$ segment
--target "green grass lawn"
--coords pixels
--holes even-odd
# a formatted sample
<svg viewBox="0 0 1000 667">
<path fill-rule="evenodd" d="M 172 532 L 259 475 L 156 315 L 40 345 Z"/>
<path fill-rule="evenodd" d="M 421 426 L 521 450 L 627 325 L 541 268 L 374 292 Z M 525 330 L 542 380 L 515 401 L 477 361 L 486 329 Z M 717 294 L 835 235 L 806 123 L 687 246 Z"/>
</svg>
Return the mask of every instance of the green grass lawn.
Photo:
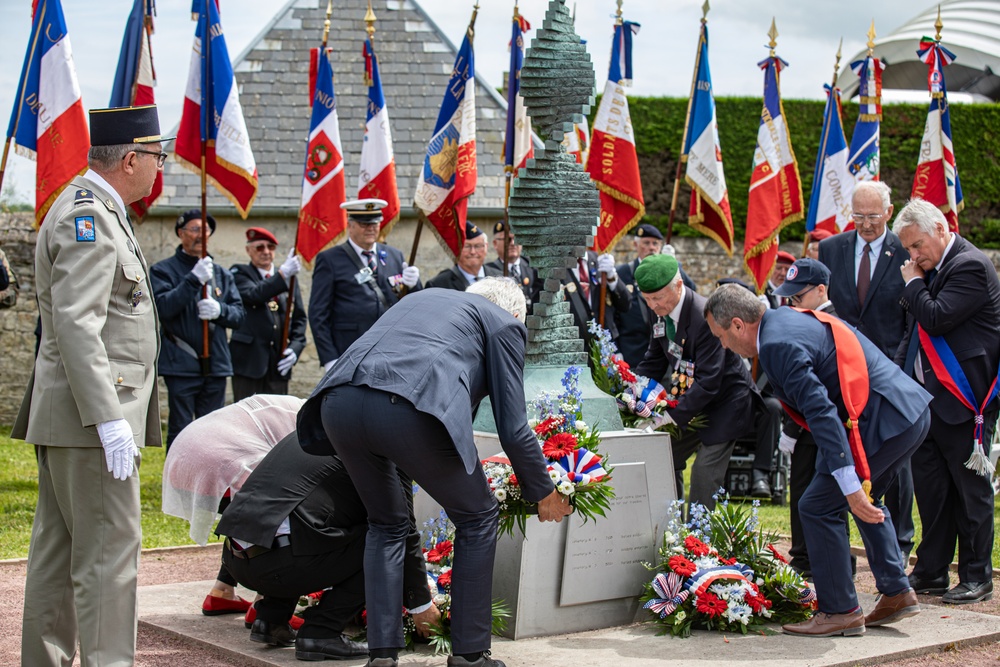
<svg viewBox="0 0 1000 667">
<path fill-rule="evenodd" d="M 37 496 L 37 469 L 33 447 L 9 438 L 10 426 L 0 426 L 0 536 L 0 559 L 26 557 Z M 161 510 L 161 478 L 166 450 L 162 448 L 144 448 L 140 473 L 143 543 L 144 548 L 186 545 L 193 544 L 188 535 L 188 523 L 182 519 L 166 515 Z M 789 535 L 789 511 L 787 505 L 777 506 L 765 501 L 760 508 L 759 515 L 764 529 L 784 535 Z M 993 567 L 1000 570 L 1000 551 L 997 547 L 1000 531 L 997 521 L 1000 516 L 995 509 L 995 536 L 993 555 Z M 861 546 L 862 542 L 852 521 L 852 545 Z M 921 526 L 914 507 L 916 531 L 915 541 L 920 542 Z M 689 467 L 685 473 L 686 483 L 691 471 Z"/>
</svg>

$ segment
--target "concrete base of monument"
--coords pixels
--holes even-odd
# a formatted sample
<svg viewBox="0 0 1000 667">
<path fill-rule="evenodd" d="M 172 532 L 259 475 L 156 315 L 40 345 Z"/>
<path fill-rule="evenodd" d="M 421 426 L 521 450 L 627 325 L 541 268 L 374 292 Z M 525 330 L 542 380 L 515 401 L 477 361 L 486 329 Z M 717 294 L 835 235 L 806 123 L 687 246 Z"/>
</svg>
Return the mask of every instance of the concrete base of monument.
<svg viewBox="0 0 1000 667">
<path fill-rule="evenodd" d="M 529 517 L 523 537 L 516 528 L 513 536 L 503 536 L 498 541 L 493 581 L 493 596 L 503 600 L 512 611 L 505 635 L 514 639 L 561 634 L 629 624 L 642 616 L 638 596 L 651 576 L 642 563 L 653 561 L 669 518 L 669 505 L 675 499 L 669 435 L 631 431 L 602 432 L 601 454 L 610 462 L 616 497 L 606 517 L 585 523 L 573 515 L 559 523 L 541 523 Z M 438 515 L 439 508 L 425 492 L 414 496 L 418 527 L 427 519 Z M 477 448 L 482 459 L 503 451 L 495 434 L 476 432 Z"/>
</svg>

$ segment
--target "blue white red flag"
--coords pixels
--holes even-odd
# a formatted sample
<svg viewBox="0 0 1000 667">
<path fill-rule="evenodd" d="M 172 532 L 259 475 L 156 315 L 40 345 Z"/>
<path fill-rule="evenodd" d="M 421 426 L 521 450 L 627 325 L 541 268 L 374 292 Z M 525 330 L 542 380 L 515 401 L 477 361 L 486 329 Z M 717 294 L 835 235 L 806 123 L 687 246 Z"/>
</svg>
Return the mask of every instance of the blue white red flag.
<svg viewBox="0 0 1000 667">
<path fill-rule="evenodd" d="M 473 43 L 474 15 L 458 53 L 426 155 L 414 199 L 415 205 L 431 226 L 441 244 L 457 259 L 464 243 L 468 198 L 474 193 L 477 179 L 475 103 L 475 77 Z"/>
<path fill-rule="evenodd" d="M 258 176 L 234 75 L 217 6 L 215 0 L 194 0 L 192 14 L 197 23 L 181 119 L 174 150 L 181 163 L 196 172 L 201 172 L 201 140 L 206 141 L 205 168 L 208 180 L 232 202 L 245 220 L 258 192 Z"/>
<path fill-rule="evenodd" d="M 859 96 L 859 114 L 854 129 L 849 151 L 848 163 L 850 170 L 856 181 L 879 180 L 880 160 L 880 123 L 882 115 L 881 95 L 882 91 L 882 73 L 886 65 L 876 57 L 869 57 L 851 64 L 852 69 L 858 76 L 860 81 Z"/>
<path fill-rule="evenodd" d="M 365 76 L 368 87 L 368 100 L 366 124 L 362 148 L 357 192 L 359 199 L 372 198 L 382 199 L 389 204 L 382 210 L 383 218 L 380 228 L 383 238 L 399 219 L 400 205 L 396 177 L 390 122 L 382 87 L 377 57 L 371 39 L 367 39 L 364 44 Z"/>
<path fill-rule="evenodd" d="M 59 0 L 38 0 L 34 6 L 31 32 L 7 134 L 18 154 L 36 161 L 36 180 L 35 227 L 40 225 L 54 200 L 71 179 L 87 170 L 87 155 L 90 147 L 89 132 L 74 64 L 68 31 Z"/>
<path fill-rule="evenodd" d="M 296 244 L 296 251 L 307 263 L 311 263 L 317 254 L 334 243 L 345 233 L 347 226 L 346 212 L 339 207 L 346 199 L 346 186 L 343 155 L 336 104 L 332 69 L 325 49 L 315 49 L 317 56 L 317 70 L 312 102 L 312 112 L 304 171 L 302 205 L 300 210 Z"/>
<path fill-rule="evenodd" d="M 508 81 L 508 102 L 504 152 L 505 166 L 515 174 L 520 169 L 525 167 L 526 161 L 534 156 L 530 120 L 527 114 L 523 98 L 520 94 L 520 75 L 524 57 L 524 32 L 530 29 L 530 24 L 517 11 L 515 6 L 511 41 L 509 46 L 510 54 L 510 63 Z"/>
<path fill-rule="evenodd" d="M 687 156 L 687 166 L 685 180 L 692 188 L 689 216 L 689 224 L 702 233 L 716 240 L 731 257 L 734 243 L 734 230 L 722 160 L 722 156 L 708 55 L 708 26 L 703 21 L 699 41 L 698 67 L 695 78 L 695 88 L 691 103 L 684 152 Z"/>
<path fill-rule="evenodd" d="M 965 206 L 953 146 L 949 107 L 943 67 L 951 63 L 956 57 L 933 38 L 924 37 L 916 54 L 928 65 L 928 86 L 932 97 L 929 109 L 911 196 L 921 198 L 939 207 L 948 221 L 950 230 L 958 233 L 958 214 Z"/>
<path fill-rule="evenodd" d="M 820 144 L 817 157 L 806 225 L 806 230 L 810 232 L 816 229 L 825 230 L 835 234 L 845 230 L 851 219 L 851 196 L 855 180 L 848 164 L 848 149 L 842 123 L 840 90 L 825 84 L 828 99 L 826 104 Z"/>
<path fill-rule="evenodd" d="M 630 82 L 632 75 L 631 50 L 633 34 L 639 31 L 639 24 L 625 21 L 615 26 L 608 80 L 596 115 L 586 168 L 600 193 L 601 207 L 600 221 L 594 241 L 595 251 L 604 252 L 610 248 L 640 220 L 645 213 L 635 142 L 624 85 Z"/>
<path fill-rule="evenodd" d="M 151 36 L 154 30 L 153 20 L 155 7 L 155 0 L 135 0 L 126 27 L 109 105 L 110 108 L 151 105 L 155 103 L 154 94 L 155 78 L 151 50 Z M 158 171 L 150 194 L 130 205 L 140 222 L 162 192 L 163 184 L 162 171 Z"/>
<path fill-rule="evenodd" d="M 778 249 L 778 233 L 786 226 L 803 218 L 803 198 L 797 163 L 784 117 L 780 91 L 780 72 L 788 63 L 773 55 L 757 64 L 765 72 L 763 104 L 749 192 L 744 255 L 744 265 L 754 278 L 756 291 L 762 292 L 773 270 Z"/>
</svg>

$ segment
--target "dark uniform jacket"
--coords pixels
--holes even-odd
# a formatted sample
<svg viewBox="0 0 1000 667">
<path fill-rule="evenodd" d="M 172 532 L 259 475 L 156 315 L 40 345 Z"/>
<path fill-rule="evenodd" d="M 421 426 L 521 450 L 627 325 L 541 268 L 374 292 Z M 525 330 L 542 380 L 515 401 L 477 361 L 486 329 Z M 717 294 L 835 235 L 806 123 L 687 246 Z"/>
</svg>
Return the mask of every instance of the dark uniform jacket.
<svg viewBox="0 0 1000 667">
<path fill-rule="evenodd" d="M 543 282 L 539 277 L 536 270 L 531 267 L 527 259 L 522 255 L 518 260 L 518 265 L 520 273 L 520 283 L 530 312 L 531 304 L 536 303 L 542 288 Z M 484 266 L 495 268 L 499 273 L 499 275 L 503 275 L 503 258 L 498 258 Z M 509 277 L 514 277 L 509 274 Z"/>
<path fill-rule="evenodd" d="M 309 556 L 341 550 L 354 541 L 364 540 L 367 532 L 367 512 L 346 470 L 337 456 L 317 457 L 305 453 L 299 445 L 296 433 L 292 432 L 278 443 L 255 468 L 225 511 L 215 533 L 259 545 L 271 545 L 280 524 L 287 517 L 289 521 L 291 550 L 295 556 Z M 418 531 L 413 527 L 407 537 L 407 549 L 404 566 L 405 607 L 413 609 L 431 601 Z"/>
<path fill-rule="evenodd" d="M 398 249 L 379 243 L 375 246 L 377 267 L 375 283 L 360 284 L 356 279 L 360 269 L 353 258 L 361 259 L 348 241 L 317 255 L 313 275 L 308 318 L 321 365 L 338 358 L 350 345 L 373 325 L 386 309 L 399 301 L 399 293 L 396 287 L 402 274 L 404 259 Z M 385 298 L 385 307 L 375 292 L 376 287 Z M 409 292 L 414 292 L 422 288 L 419 281 Z"/>
<path fill-rule="evenodd" d="M 269 279 L 264 279 L 252 264 L 237 264 L 230 268 L 247 316 L 241 327 L 232 332 L 229 345 L 233 362 L 234 375 L 257 379 L 265 377 L 270 369 L 276 373 L 275 367 L 284 352 L 280 347 L 288 299 L 288 284 L 277 270 Z M 296 281 L 287 345 L 299 358 L 306 343 L 305 335 L 307 319 L 298 285 Z"/>
<path fill-rule="evenodd" d="M 569 270 L 563 281 L 567 299 L 576 324 L 589 354 L 589 343 L 591 336 L 588 331 L 588 321 L 598 319 L 600 300 L 601 277 L 597 269 L 597 253 L 588 250 L 586 256 L 590 289 L 589 300 L 583 298 L 579 273 L 579 261 Z M 614 288 L 607 289 L 604 327 L 610 331 L 613 340 L 617 335 L 617 329 L 611 309 L 621 312 L 627 312 L 632 303 L 625 282 L 620 277 Z"/>
<path fill-rule="evenodd" d="M 465 276 L 456 265 L 439 273 L 427 282 L 427 287 L 434 287 L 443 288 L 461 291 L 465 291 L 469 284 Z M 502 276 L 502 268 L 496 268 L 486 263 L 483 268 L 486 277 L 497 277 Z"/>
<path fill-rule="evenodd" d="M 635 283 L 634 272 L 640 262 L 637 258 L 630 262 L 617 266 L 616 270 L 620 281 L 624 283 L 630 295 L 630 308 L 624 312 L 615 310 L 613 314 L 618 336 L 615 342 L 619 351 L 631 368 L 635 368 L 642 360 L 649 346 L 653 325 L 658 318 L 655 313 L 651 313 Z"/>
<path fill-rule="evenodd" d="M 154 264 L 150 269 L 151 282 L 161 326 L 161 347 L 158 366 L 159 376 L 201 376 L 199 357 L 203 348 L 203 325 L 198 316 L 197 303 L 202 297 L 202 284 L 191 271 L 199 258 L 185 254 L 179 245 L 174 256 Z M 210 352 L 210 369 L 208 375 L 212 377 L 229 377 L 234 373 L 225 329 L 239 329 L 245 318 L 245 311 L 231 273 L 215 263 L 213 280 L 208 283 L 212 297 L 220 304 L 221 312 L 218 318 L 209 322 Z"/>
</svg>

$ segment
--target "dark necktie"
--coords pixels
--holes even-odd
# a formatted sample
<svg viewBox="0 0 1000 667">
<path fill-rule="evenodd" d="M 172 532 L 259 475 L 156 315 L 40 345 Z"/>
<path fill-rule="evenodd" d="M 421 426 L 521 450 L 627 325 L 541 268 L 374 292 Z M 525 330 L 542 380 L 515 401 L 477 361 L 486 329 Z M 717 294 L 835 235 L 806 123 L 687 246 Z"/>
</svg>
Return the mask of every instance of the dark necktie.
<svg viewBox="0 0 1000 667">
<path fill-rule="evenodd" d="M 520 270 L 518 264 L 512 264 L 510 274 L 519 284 L 520 282 Z"/>
<path fill-rule="evenodd" d="M 675 337 L 676 333 L 676 328 L 672 319 L 669 315 L 664 318 L 665 328 L 665 332 L 667 337 L 669 341 L 673 341 Z"/>
<path fill-rule="evenodd" d="M 859 304 L 863 307 L 871 282 L 871 273 L 870 244 L 866 244 L 864 248 L 860 263 L 857 280 L 857 291 L 859 300 Z"/>
<path fill-rule="evenodd" d="M 373 251 L 366 250 L 362 251 L 362 255 L 366 258 L 368 268 L 369 268 L 373 275 L 376 273 L 376 264 Z"/>
</svg>

